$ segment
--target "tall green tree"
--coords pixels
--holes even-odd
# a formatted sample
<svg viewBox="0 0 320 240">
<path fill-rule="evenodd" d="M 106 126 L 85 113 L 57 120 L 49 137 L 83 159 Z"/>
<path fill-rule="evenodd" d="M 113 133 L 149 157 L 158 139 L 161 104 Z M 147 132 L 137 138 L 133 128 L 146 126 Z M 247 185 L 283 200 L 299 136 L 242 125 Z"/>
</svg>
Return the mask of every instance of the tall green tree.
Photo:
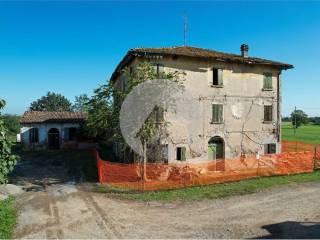
<svg viewBox="0 0 320 240">
<path fill-rule="evenodd" d="M 60 94 L 51 92 L 48 92 L 47 95 L 43 96 L 39 99 L 31 103 L 30 108 L 30 110 L 35 111 L 72 111 L 72 105 L 70 101 L 67 98 Z"/>
<path fill-rule="evenodd" d="M 296 109 L 298 110 L 295 110 L 291 113 L 292 125 L 297 128 L 301 126 L 303 124 L 307 124 L 309 121 L 308 115 L 303 111 L 301 110 Z"/>
<path fill-rule="evenodd" d="M 8 175 L 13 169 L 17 162 L 18 158 L 18 157 L 11 152 L 12 144 L 8 138 L 7 135 L 8 130 L 5 126 L 4 121 L 0 119 L 0 184 L 2 184 L 7 183 L 8 179 Z M 0 109 L 1 109 L 6 105 L 5 101 L 0 99 Z"/>
<path fill-rule="evenodd" d="M 154 67 L 147 62 L 141 62 L 135 69 L 135 71 L 131 71 L 127 68 L 123 70 L 126 81 L 126 86 L 124 89 L 120 89 L 111 83 L 101 86 L 94 91 L 94 95 L 89 103 L 89 114 L 86 127 L 92 136 L 98 136 L 106 141 L 111 141 L 120 143 L 122 146 L 122 150 L 125 151 L 130 149 L 125 142 L 121 134 L 120 127 L 120 118 L 119 120 L 121 106 L 122 102 L 135 86 L 148 80 L 161 79 L 165 79 L 176 82 L 182 86 L 182 84 L 184 73 L 179 72 L 177 71 L 168 73 L 162 72 L 157 72 Z M 149 144 L 151 140 L 159 131 L 159 127 L 166 126 L 166 122 L 161 125 L 157 124 L 153 112 L 139 131 L 138 136 L 143 144 L 144 148 L 144 156 L 140 159 L 145 163 L 147 162 L 146 149 L 147 144 Z"/>
<path fill-rule="evenodd" d="M 0 115 L 0 119 L 3 120 L 5 126 L 8 130 L 8 134 L 14 136 L 19 133 L 20 129 L 20 121 L 21 117 L 17 115 L 9 114 L 5 114 L 1 116 Z"/>
<path fill-rule="evenodd" d="M 80 95 L 75 97 L 75 101 L 73 105 L 73 111 L 78 112 L 88 112 L 89 109 L 88 104 L 89 100 L 90 102 L 90 98 L 86 95 L 88 94 L 80 94 Z"/>
</svg>

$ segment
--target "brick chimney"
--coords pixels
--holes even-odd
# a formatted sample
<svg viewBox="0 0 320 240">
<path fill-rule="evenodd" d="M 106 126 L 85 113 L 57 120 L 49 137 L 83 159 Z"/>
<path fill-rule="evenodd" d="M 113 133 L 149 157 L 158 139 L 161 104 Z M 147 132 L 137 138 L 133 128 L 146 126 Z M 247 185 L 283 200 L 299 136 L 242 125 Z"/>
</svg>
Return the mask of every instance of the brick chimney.
<svg viewBox="0 0 320 240">
<path fill-rule="evenodd" d="M 241 47 L 241 56 L 245 58 L 248 58 L 248 54 L 249 46 L 246 44 L 242 44 Z"/>
</svg>

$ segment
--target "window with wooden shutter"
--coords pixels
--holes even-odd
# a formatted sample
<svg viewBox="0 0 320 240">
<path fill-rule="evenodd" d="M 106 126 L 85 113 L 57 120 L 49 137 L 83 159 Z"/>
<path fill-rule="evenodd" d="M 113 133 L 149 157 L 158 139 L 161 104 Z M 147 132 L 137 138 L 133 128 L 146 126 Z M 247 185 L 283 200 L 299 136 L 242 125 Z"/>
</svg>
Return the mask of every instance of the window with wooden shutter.
<svg viewBox="0 0 320 240">
<path fill-rule="evenodd" d="M 38 143 L 39 141 L 39 132 L 38 128 L 31 128 L 29 131 L 29 137 L 30 143 Z"/>
<path fill-rule="evenodd" d="M 163 64 L 155 63 L 151 63 L 152 68 L 153 66 L 154 71 L 158 77 L 161 73 L 165 72 L 164 71 L 164 66 Z"/>
<path fill-rule="evenodd" d="M 276 152 L 276 144 L 272 143 L 273 144 L 265 144 L 264 149 L 265 147 L 265 154 L 275 154 Z"/>
<path fill-rule="evenodd" d="M 212 107 L 212 123 L 222 123 L 223 121 L 223 105 L 221 104 L 213 104 Z"/>
<path fill-rule="evenodd" d="M 213 86 L 217 86 L 222 87 L 223 85 L 223 70 L 221 69 L 212 69 L 212 84 Z"/>
<path fill-rule="evenodd" d="M 64 140 L 69 140 L 69 128 L 64 128 Z"/>
<path fill-rule="evenodd" d="M 264 80 L 263 89 L 266 90 L 271 90 L 273 89 L 272 82 L 272 73 L 264 73 Z"/>
<path fill-rule="evenodd" d="M 186 161 L 186 148 L 184 147 L 177 147 L 176 152 L 176 159 L 180 161 Z"/>
<path fill-rule="evenodd" d="M 154 109 L 154 115 L 156 123 L 162 123 L 164 120 L 164 109 L 161 107 L 156 106 Z"/>
<path fill-rule="evenodd" d="M 264 122 L 272 122 L 273 118 L 273 109 L 272 105 L 268 105 L 270 106 L 264 106 Z"/>
</svg>

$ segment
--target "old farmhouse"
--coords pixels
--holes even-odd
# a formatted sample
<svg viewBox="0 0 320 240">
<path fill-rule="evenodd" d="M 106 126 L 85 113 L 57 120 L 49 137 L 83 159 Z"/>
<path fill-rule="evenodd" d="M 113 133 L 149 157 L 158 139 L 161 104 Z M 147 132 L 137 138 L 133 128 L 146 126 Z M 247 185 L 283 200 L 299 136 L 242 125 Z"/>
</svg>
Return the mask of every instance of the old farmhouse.
<svg viewBox="0 0 320 240">
<path fill-rule="evenodd" d="M 164 143 L 167 158 L 167 162 L 203 160 L 210 160 L 220 158 L 235 158 L 243 154 L 268 154 L 280 152 L 281 144 L 281 91 L 282 71 L 293 68 L 293 65 L 249 56 L 249 45 L 242 44 L 240 55 L 220 52 L 212 50 L 186 46 L 158 48 L 138 48 L 130 50 L 116 68 L 111 78 L 111 82 L 121 89 L 126 89 L 126 78 L 122 71 L 126 66 L 132 71 L 143 61 L 148 61 L 153 65 L 156 71 L 182 71 L 186 74 L 184 84 L 186 89 L 194 94 L 199 102 L 199 109 L 201 109 L 201 130 L 193 135 L 199 136 L 191 145 L 190 140 L 183 130 L 183 126 L 179 126 L 179 122 L 175 122 L 174 116 L 166 116 L 172 124 L 170 140 Z M 118 147 L 114 147 L 116 154 L 121 158 L 129 158 Z"/>
<path fill-rule="evenodd" d="M 25 112 L 20 122 L 21 126 L 20 137 L 21 141 L 26 147 L 34 149 L 46 149 L 73 148 L 77 148 L 77 132 L 79 127 L 85 121 L 86 117 L 86 113 L 76 112 L 49 112 L 33 111 Z"/>
</svg>

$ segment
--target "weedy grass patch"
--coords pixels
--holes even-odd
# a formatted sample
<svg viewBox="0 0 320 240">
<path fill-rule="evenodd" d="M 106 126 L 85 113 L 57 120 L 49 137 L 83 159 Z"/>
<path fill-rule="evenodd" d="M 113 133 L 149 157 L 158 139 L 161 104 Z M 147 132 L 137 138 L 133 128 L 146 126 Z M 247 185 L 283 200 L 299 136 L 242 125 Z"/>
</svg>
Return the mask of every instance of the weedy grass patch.
<svg viewBox="0 0 320 240">
<path fill-rule="evenodd" d="M 11 197 L 5 200 L 1 201 L 0 202 L 0 239 L 10 239 L 12 236 L 16 223 L 17 214 L 15 208 L 13 207 L 14 201 L 14 199 L 15 198 Z"/>
<path fill-rule="evenodd" d="M 134 190 L 123 189 L 114 187 L 107 185 L 98 185 L 94 190 L 97 192 L 104 193 L 112 197 L 132 200 L 145 201 L 158 201 L 162 202 L 185 201 L 207 199 L 213 199 L 224 198 L 234 196 L 254 193 L 276 186 L 284 185 L 292 183 L 296 183 L 320 181 L 320 170 L 309 173 L 293 175 L 280 176 L 264 177 L 256 178 L 234 182 L 219 184 L 202 186 L 190 187 L 181 189 L 154 191 L 146 191 L 146 192 Z"/>
</svg>

